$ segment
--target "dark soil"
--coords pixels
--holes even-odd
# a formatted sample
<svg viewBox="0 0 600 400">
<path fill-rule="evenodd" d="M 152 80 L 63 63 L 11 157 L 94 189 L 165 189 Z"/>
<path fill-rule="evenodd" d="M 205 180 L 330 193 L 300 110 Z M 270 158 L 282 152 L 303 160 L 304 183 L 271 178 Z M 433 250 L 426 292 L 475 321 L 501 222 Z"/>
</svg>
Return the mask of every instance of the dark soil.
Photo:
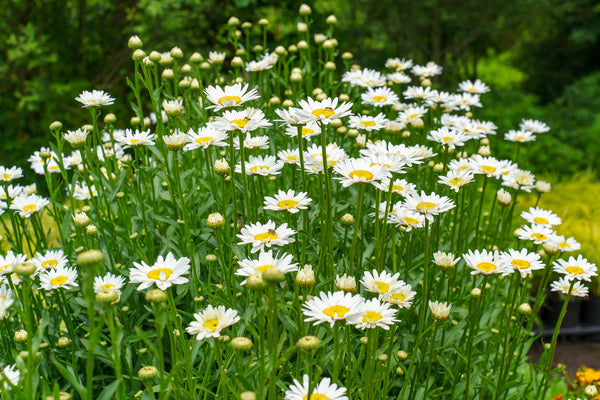
<svg viewBox="0 0 600 400">
<path fill-rule="evenodd" d="M 578 369 L 583 366 L 600 370 L 600 338 L 596 337 L 565 337 L 559 339 L 556 350 L 554 360 L 554 368 L 559 364 L 566 365 L 566 371 L 573 380 Z M 539 358 L 543 352 L 543 344 L 538 340 L 532 347 L 529 353 L 534 363 L 538 362 Z M 550 343 L 550 338 L 545 338 L 546 342 Z"/>
</svg>

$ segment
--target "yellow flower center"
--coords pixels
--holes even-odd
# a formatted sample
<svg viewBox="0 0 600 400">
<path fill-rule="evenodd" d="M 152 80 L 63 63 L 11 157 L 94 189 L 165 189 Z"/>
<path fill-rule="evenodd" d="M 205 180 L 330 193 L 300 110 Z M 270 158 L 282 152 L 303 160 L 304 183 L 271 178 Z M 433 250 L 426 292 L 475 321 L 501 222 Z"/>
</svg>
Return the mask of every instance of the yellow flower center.
<svg viewBox="0 0 600 400">
<path fill-rule="evenodd" d="M 279 202 L 278 203 L 278 207 L 281 207 L 290 209 L 295 207 L 298 203 L 297 201 L 291 199 L 287 199 Z"/>
<path fill-rule="evenodd" d="M 171 269 L 167 268 L 160 268 L 152 270 L 146 274 L 149 279 L 160 280 L 165 280 L 169 278 L 173 271 Z M 164 279 L 161 278 L 161 276 L 164 272 Z"/>
<path fill-rule="evenodd" d="M 464 185 L 464 180 L 460 178 L 455 178 L 449 181 L 452 186 L 462 186 L 463 183 Z"/>
<path fill-rule="evenodd" d="M 6 299 L 6 297 L 2 295 L 0 295 L 0 302 L 4 302 Z"/>
<path fill-rule="evenodd" d="M 218 103 L 222 106 L 225 104 L 223 103 L 227 103 L 228 106 L 233 106 L 238 104 L 241 102 L 241 98 L 237 96 L 224 96 L 218 99 Z M 231 102 L 234 102 L 234 104 L 231 104 Z"/>
<path fill-rule="evenodd" d="M 217 319 L 213 319 L 206 321 L 202 326 L 214 332 L 216 331 L 218 326 L 219 326 L 219 320 Z"/>
<path fill-rule="evenodd" d="M 517 136 L 517 140 L 520 141 L 524 140 L 526 138 L 523 136 Z"/>
<path fill-rule="evenodd" d="M 542 217 L 536 217 L 532 220 L 536 223 L 539 224 L 548 224 L 549 222 L 548 220 Z"/>
<path fill-rule="evenodd" d="M 100 288 L 104 290 L 107 290 L 115 287 L 115 285 L 110 283 L 106 283 L 108 284 L 101 285 Z"/>
<path fill-rule="evenodd" d="M 476 268 L 485 272 L 489 272 L 493 271 L 497 269 L 497 266 L 492 263 L 488 262 L 481 262 L 476 265 Z"/>
<path fill-rule="evenodd" d="M 336 305 L 323 309 L 323 313 L 333 319 L 337 316 L 339 318 L 343 318 L 346 313 L 349 312 L 349 308 L 340 305 Z"/>
<path fill-rule="evenodd" d="M 272 265 L 262 265 L 257 268 L 260 272 L 261 274 L 267 270 L 269 269 L 273 269 L 275 267 Z"/>
<path fill-rule="evenodd" d="M 569 248 L 570 250 L 571 246 L 566 242 L 561 242 L 560 244 L 559 242 L 559 246 L 562 248 L 560 249 Z"/>
<path fill-rule="evenodd" d="M 330 400 L 330 398 L 325 395 L 318 393 L 312 393 L 310 397 L 310 400 Z M 305 395 L 303 399 L 304 400 L 308 400 L 308 395 Z"/>
<path fill-rule="evenodd" d="M 375 102 L 380 103 L 378 102 L 383 102 L 387 101 L 387 98 L 384 96 L 374 96 L 373 99 Z"/>
<path fill-rule="evenodd" d="M 584 271 L 581 267 L 577 266 L 570 266 L 565 269 L 567 273 L 571 274 L 578 275 L 582 274 Z"/>
<path fill-rule="evenodd" d="M 362 321 L 365 323 L 371 322 L 375 322 L 381 320 L 382 318 L 381 314 L 378 313 L 373 311 L 367 311 L 365 315 L 363 315 Z"/>
<path fill-rule="evenodd" d="M 130 143 L 133 144 L 135 144 L 141 140 L 138 138 L 132 138 L 134 139 L 130 139 Z"/>
<path fill-rule="evenodd" d="M 399 191 L 401 192 L 405 189 L 402 186 L 398 185 L 393 185 L 392 188 L 393 191 Z"/>
<path fill-rule="evenodd" d="M 254 238 L 256 240 L 261 242 L 266 240 L 268 242 L 278 238 L 278 235 L 273 231 L 268 231 L 266 232 L 257 234 Z"/>
<path fill-rule="evenodd" d="M 65 276 L 58 276 L 50 280 L 50 284 L 54 286 L 61 286 L 66 282 L 68 278 Z"/>
<path fill-rule="evenodd" d="M 326 108 L 322 108 L 311 111 L 313 112 L 311 113 L 317 117 L 325 116 L 323 117 L 328 118 L 332 116 L 335 112 L 332 108 L 328 107 Z"/>
<path fill-rule="evenodd" d="M 11 264 L 7 264 L 3 266 L 0 266 L 0 271 L 4 270 L 9 271 L 12 267 L 13 265 Z"/>
<path fill-rule="evenodd" d="M 40 265 L 46 269 L 55 267 L 58 265 L 58 261 L 56 260 L 49 260 L 42 262 Z"/>
<path fill-rule="evenodd" d="M 250 120 L 249 118 L 243 118 L 241 119 L 232 120 L 230 123 L 230 124 L 234 124 L 239 128 L 244 128 Z"/>
<path fill-rule="evenodd" d="M 8 181 L 13 176 L 10 174 L 3 174 L 2 176 L 4 180 Z"/>
<path fill-rule="evenodd" d="M 418 204 L 417 203 L 416 209 L 421 212 L 428 212 L 430 208 L 432 208 L 436 206 L 436 204 L 431 202 L 422 202 Z"/>
<path fill-rule="evenodd" d="M 349 177 L 352 178 L 360 180 L 364 180 L 368 181 L 372 180 L 374 176 L 370 171 L 362 170 L 355 170 L 349 173 Z"/>
<path fill-rule="evenodd" d="M 404 217 L 404 221 L 405 221 L 408 226 L 409 224 L 409 226 L 418 224 L 419 222 L 418 220 L 410 217 Z"/>
<path fill-rule="evenodd" d="M 361 121 L 360 124 L 365 127 L 369 127 L 374 126 L 376 125 L 374 121 Z"/>
<path fill-rule="evenodd" d="M 378 281 L 376 281 L 375 284 L 378 287 L 379 293 L 386 293 L 389 289 L 390 285 L 384 282 Z"/>
<path fill-rule="evenodd" d="M 250 168 L 250 171 L 254 172 L 258 172 L 260 170 L 269 170 L 269 167 L 267 166 L 254 166 Z"/>
<path fill-rule="evenodd" d="M 302 133 L 303 137 L 305 135 L 309 135 L 315 132 L 314 131 L 314 130 L 309 128 L 303 127 L 302 129 Z"/>
<path fill-rule="evenodd" d="M 37 206 L 36 204 L 31 204 L 23 207 L 23 210 L 30 213 L 36 210 Z"/>
<path fill-rule="evenodd" d="M 396 301 L 403 301 L 407 298 L 405 296 L 399 293 L 395 294 L 393 294 L 389 297 L 392 299 Z"/>
<path fill-rule="evenodd" d="M 195 142 L 201 145 L 204 144 L 208 144 L 212 137 L 206 137 L 201 137 L 196 139 Z"/>
<path fill-rule="evenodd" d="M 496 168 L 492 166 L 481 166 L 482 170 L 487 173 L 492 174 L 496 171 Z"/>
<path fill-rule="evenodd" d="M 529 268 L 531 264 L 528 261 L 524 260 L 516 259 L 511 261 L 511 265 L 520 269 L 525 269 Z"/>
<path fill-rule="evenodd" d="M 445 136 L 447 137 L 443 137 L 444 144 L 445 143 L 446 143 L 450 141 L 453 141 L 454 139 L 453 137 Z"/>
<path fill-rule="evenodd" d="M 544 240 L 548 238 L 544 235 L 540 233 L 534 233 L 530 236 L 533 238 L 539 241 L 543 241 Z"/>
</svg>

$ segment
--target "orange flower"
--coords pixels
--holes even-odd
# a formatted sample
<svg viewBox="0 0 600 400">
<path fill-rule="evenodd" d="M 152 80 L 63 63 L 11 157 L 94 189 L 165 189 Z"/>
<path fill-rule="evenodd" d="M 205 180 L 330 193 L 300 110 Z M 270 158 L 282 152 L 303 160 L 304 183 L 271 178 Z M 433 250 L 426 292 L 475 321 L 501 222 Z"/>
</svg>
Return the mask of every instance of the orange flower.
<svg viewBox="0 0 600 400">
<path fill-rule="evenodd" d="M 576 379 L 579 383 L 584 384 L 590 384 L 596 381 L 600 380 L 600 371 L 594 370 L 593 368 L 589 368 L 582 366 L 576 374 Z"/>
</svg>

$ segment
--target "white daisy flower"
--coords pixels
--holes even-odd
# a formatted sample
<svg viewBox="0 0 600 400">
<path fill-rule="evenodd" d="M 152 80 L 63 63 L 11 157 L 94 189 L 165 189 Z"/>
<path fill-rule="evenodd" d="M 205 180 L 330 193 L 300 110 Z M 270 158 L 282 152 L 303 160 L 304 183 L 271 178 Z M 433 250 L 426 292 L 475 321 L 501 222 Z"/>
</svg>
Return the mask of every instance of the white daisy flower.
<svg viewBox="0 0 600 400">
<path fill-rule="evenodd" d="M 14 300 L 13 296 L 12 291 L 7 285 L 2 284 L 0 287 L 0 320 L 4 319 L 9 307 L 13 304 Z"/>
<path fill-rule="evenodd" d="M 473 82 L 471 80 L 467 80 L 459 83 L 459 90 L 463 92 L 474 94 L 481 94 L 489 92 L 490 88 L 488 86 L 478 79 Z"/>
<path fill-rule="evenodd" d="M 462 93 L 463 94 L 456 95 L 455 98 L 458 104 L 459 108 L 466 111 L 470 111 L 470 107 L 482 107 L 480 100 L 480 94 Z"/>
<path fill-rule="evenodd" d="M 433 221 L 433 216 L 450 210 L 455 207 L 454 201 L 445 196 L 439 196 L 434 193 L 428 195 L 422 190 L 420 195 L 415 194 L 405 197 L 404 206 L 409 209 L 416 211 L 424 215 L 429 221 Z"/>
<path fill-rule="evenodd" d="M 555 241 L 556 234 L 550 227 L 542 225 L 535 224 L 531 226 L 524 226 L 515 230 L 515 234 L 517 235 L 520 240 L 527 240 L 532 241 L 536 244 L 542 244 L 548 241 Z"/>
<path fill-rule="evenodd" d="M 188 282 L 188 278 L 184 277 L 189 273 L 190 265 L 190 260 L 186 257 L 176 259 L 170 251 L 165 258 L 159 255 L 155 264 L 151 266 L 142 261 L 141 263 L 134 262 L 134 268 L 130 268 L 130 283 L 140 283 L 137 289 L 139 291 L 146 289 L 155 284 L 160 290 L 165 290 L 173 285 L 183 284 Z"/>
<path fill-rule="evenodd" d="M 453 190 L 458 193 L 461 188 L 474 180 L 474 175 L 470 171 L 454 170 L 450 169 L 445 176 L 439 176 L 437 182 L 448 186 Z"/>
<path fill-rule="evenodd" d="M 399 195 L 403 197 L 415 192 L 416 184 L 410 183 L 403 179 L 395 179 L 392 184 L 392 192 Z M 379 182 L 375 181 L 371 183 L 376 187 L 376 188 L 385 192 L 388 192 L 390 188 L 390 179 L 383 179 Z"/>
<path fill-rule="evenodd" d="M 470 250 L 462 256 L 469 268 L 474 270 L 470 273 L 473 275 L 477 274 L 490 275 L 503 272 L 500 264 L 498 261 L 499 253 L 486 250 L 476 250 L 474 251 Z"/>
<path fill-rule="evenodd" d="M 445 145 L 450 149 L 454 149 L 458 146 L 461 147 L 471 138 L 466 135 L 459 130 L 446 127 L 442 127 L 435 130 L 430 131 L 426 138 L 426 139 Z"/>
<path fill-rule="evenodd" d="M 348 323 L 353 325 L 362 330 L 367 329 L 373 329 L 379 327 L 385 330 L 389 330 L 390 326 L 397 322 L 401 321 L 395 318 L 397 311 L 396 309 L 392 308 L 390 304 L 385 302 L 382 303 L 379 298 L 374 298 L 363 302 L 361 313 L 348 318 Z"/>
<path fill-rule="evenodd" d="M 501 176 L 503 180 L 502 185 L 518 190 L 522 190 L 528 192 L 535 187 L 535 176 L 529 171 L 517 169 L 513 169 L 507 174 Z"/>
<path fill-rule="evenodd" d="M 316 122 L 312 122 L 302 126 L 301 133 L 303 138 L 310 141 L 312 137 L 321 134 L 321 129 Z M 293 137 L 297 137 L 298 133 L 298 126 L 288 126 L 285 131 L 285 135 Z"/>
<path fill-rule="evenodd" d="M 15 364 L 4 367 L 2 373 L 3 377 L 4 377 L 8 380 L 2 383 L 5 389 L 6 390 L 10 390 L 11 388 L 10 384 L 9 386 L 9 381 L 12 386 L 16 386 L 18 384 L 20 377 L 20 372 L 18 368 L 17 370 L 16 364 Z"/>
<path fill-rule="evenodd" d="M 96 276 L 94 279 L 94 292 L 97 293 L 103 290 L 116 290 L 120 294 L 120 289 L 124 286 L 125 282 L 125 277 L 115 275 L 110 272 L 103 276 Z"/>
<path fill-rule="evenodd" d="M 297 195 L 294 190 L 291 189 L 286 192 L 280 189 L 273 197 L 265 197 L 263 209 L 268 210 L 275 210 L 277 211 L 282 210 L 287 211 L 290 213 L 297 213 L 302 209 L 306 209 L 312 201 L 312 199 L 308 197 L 306 192 L 299 192 Z"/>
<path fill-rule="evenodd" d="M 284 273 L 286 273 L 298 270 L 298 263 L 292 263 L 293 256 L 285 253 L 280 256 L 274 257 L 271 250 L 259 253 L 259 256 L 257 260 L 247 259 L 238 262 L 241 268 L 236 271 L 235 275 L 246 277 L 256 274 L 261 274 L 269 269 L 276 269 Z M 240 284 L 244 286 L 247 282 L 245 278 Z"/>
<path fill-rule="evenodd" d="M 259 92 L 255 89 L 248 90 L 249 85 L 245 84 L 243 87 L 241 83 L 237 83 L 232 86 L 226 86 L 222 88 L 219 86 L 208 86 L 204 92 L 208 101 L 214 104 L 205 108 L 209 109 L 214 108 L 216 112 L 222 109 L 237 107 L 246 102 L 260 98 Z"/>
<path fill-rule="evenodd" d="M 415 86 L 408 86 L 403 93 L 404 98 L 410 100 L 410 99 L 419 100 L 426 100 L 437 96 L 436 91 L 431 89 L 431 87 Z"/>
<path fill-rule="evenodd" d="M 299 150 L 297 149 L 287 149 L 285 150 L 280 150 L 277 155 L 278 158 L 285 164 L 300 165 L 300 157 Z"/>
<path fill-rule="evenodd" d="M 78 276 L 76 269 L 63 266 L 47 270 L 39 275 L 40 281 L 40 286 L 44 289 L 49 291 L 52 290 L 62 288 L 70 289 L 72 287 L 78 287 L 76 280 Z"/>
<path fill-rule="evenodd" d="M 528 131 L 518 130 L 509 130 L 504 136 L 504 140 L 509 141 L 521 143 L 535 141 L 536 137 L 534 133 Z"/>
<path fill-rule="evenodd" d="M 41 212 L 46 206 L 50 204 L 49 201 L 42 197 L 34 194 L 30 195 L 22 195 L 14 199 L 12 204 L 10 205 L 10 209 L 17 211 L 21 217 L 28 218 L 32 215 L 37 212 Z"/>
<path fill-rule="evenodd" d="M 275 113 L 282 119 L 275 120 L 283 122 L 287 125 L 292 126 L 305 125 L 305 122 L 302 122 L 301 118 L 298 114 L 299 109 L 290 106 L 288 110 L 282 109 L 275 109 Z"/>
<path fill-rule="evenodd" d="M 35 258 L 30 261 L 35 264 L 40 271 L 45 270 L 67 266 L 68 260 L 64 254 L 63 250 L 58 249 L 56 250 L 48 250 L 43 254 L 37 253 Z"/>
<path fill-rule="evenodd" d="M 280 174 L 284 164 L 282 161 L 278 161 L 276 157 L 268 155 L 269 156 L 249 156 L 249 160 L 245 164 L 245 169 L 246 175 L 260 175 L 264 176 Z M 241 165 L 242 164 L 236 164 L 235 169 L 235 173 L 242 173 Z"/>
<path fill-rule="evenodd" d="M 431 312 L 435 319 L 440 320 L 446 320 L 451 310 L 451 305 L 446 302 L 442 302 L 434 301 L 429 300 L 428 304 Z"/>
<path fill-rule="evenodd" d="M 304 152 L 305 170 L 310 173 L 316 173 L 323 172 L 323 160 L 322 147 L 314 144 Z M 326 153 L 327 167 L 330 168 L 334 167 L 338 163 L 346 160 L 347 156 L 346 152 L 335 143 L 329 143 L 326 147 Z"/>
<path fill-rule="evenodd" d="M 0 201 L 6 201 L 10 198 L 11 199 L 13 199 L 19 196 L 23 191 L 23 187 L 18 185 L 14 186 L 12 185 L 8 185 L 8 187 L 2 186 L 0 186 Z"/>
<path fill-rule="evenodd" d="M 478 154 L 472 156 L 469 160 L 471 170 L 476 174 L 484 174 L 488 177 L 500 178 L 502 174 L 507 168 L 507 163 L 503 160 L 498 160 L 493 157 L 483 157 Z"/>
<path fill-rule="evenodd" d="M 367 291 L 377 294 L 383 294 L 390 290 L 390 287 L 396 285 L 400 282 L 402 282 L 398 280 L 400 273 L 393 274 L 393 275 L 386 271 L 382 271 L 380 274 L 376 269 L 371 272 L 367 271 L 364 272 L 363 277 L 360 281 L 363 285 Z"/>
<path fill-rule="evenodd" d="M 269 149 L 269 136 L 261 136 L 251 137 L 249 133 L 246 133 L 246 136 L 243 142 L 245 150 L 246 149 L 252 150 L 257 149 Z M 234 148 L 238 150 L 240 149 L 239 138 L 234 136 L 233 140 L 234 144 Z"/>
<path fill-rule="evenodd" d="M 435 63 L 433 62 L 428 62 L 425 66 L 421 66 L 417 65 L 413 66 L 411 70 L 414 75 L 421 77 L 427 78 L 439 75 L 442 73 L 443 68 Z"/>
<path fill-rule="evenodd" d="M 205 149 L 211 146 L 223 147 L 228 145 L 226 141 L 228 138 L 228 133 L 223 131 L 215 129 L 209 125 L 204 127 L 200 127 L 196 132 L 192 128 L 187 132 L 188 144 L 184 148 L 184 152 L 201 148 Z"/>
<path fill-rule="evenodd" d="M 397 71 L 402 71 L 412 67 L 413 66 L 413 62 L 414 61 L 405 59 L 405 58 L 401 59 L 397 57 L 395 58 L 390 58 L 386 60 L 386 65 L 385 63 L 386 68 L 394 69 Z"/>
<path fill-rule="evenodd" d="M 524 211 L 521 213 L 521 217 L 531 224 L 536 224 L 540 225 L 549 226 L 560 225 L 562 221 L 560 217 L 559 217 L 551 211 L 542 209 L 538 207 L 530 207 L 528 211 Z"/>
<path fill-rule="evenodd" d="M 125 148 L 135 147 L 140 146 L 146 146 L 155 145 L 154 140 L 156 139 L 156 135 L 150 132 L 150 130 L 142 131 L 137 130 L 133 131 L 130 129 L 126 129 L 125 134 L 119 138 L 115 138 L 116 141 Z"/>
<path fill-rule="evenodd" d="M 361 99 L 364 104 L 372 105 L 378 107 L 382 107 L 386 105 L 392 105 L 398 102 L 399 100 L 398 96 L 392 90 L 387 87 L 369 88 L 368 87 L 367 91 L 361 94 Z"/>
<path fill-rule="evenodd" d="M 0 166 L 0 182 L 10 182 L 13 180 L 23 177 L 22 170 L 21 168 L 14 166 L 10 168 L 7 168 L 3 166 Z"/>
<path fill-rule="evenodd" d="M 572 256 L 567 260 L 561 259 L 554 261 L 553 266 L 554 271 L 565 275 L 566 279 L 570 280 L 574 279 L 579 280 L 591 281 L 591 277 L 597 276 L 597 268 L 595 264 L 591 263 L 581 255 L 576 258 Z"/>
<path fill-rule="evenodd" d="M 528 119 L 523 119 L 519 126 L 520 129 L 526 131 L 533 133 L 544 133 L 549 131 L 550 129 L 547 124 L 541 121 Z"/>
<path fill-rule="evenodd" d="M 25 262 L 27 260 L 27 256 L 22 254 L 16 254 L 10 249 L 5 256 L 0 255 L 0 276 L 12 273 L 14 266 L 21 263 Z"/>
<path fill-rule="evenodd" d="M 346 388 L 342 387 L 338 387 L 335 383 L 331 383 L 331 379 L 327 377 L 321 380 L 313 389 L 310 396 L 310 400 L 348 400 L 348 396 L 345 396 L 346 392 Z M 307 400 L 310 388 L 309 376 L 305 374 L 302 383 L 295 379 L 294 382 L 285 393 L 284 400 Z"/>
<path fill-rule="evenodd" d="M 570 293 L 571 296 L 580 297 L 584 297 L 588 295 L 589 291 L 588 287 L 587 287 L 579 281 L 574 282 L 566 277 L 562 277 L 557 280 L 551 283 L 551 291 L 557 291 L 562 294 L 567 295 Z"/>
<path fill-rule="evenodd" d="M 67 131 L 63 136 L 66 141 L 70 143 L 73 148 L 80 148 L 85 146 L 87 137 L 89 133 L 86 129 L 81 129 L 81 128 L 74 131 Z"/>
<path fill-rule="evenodd" d="M 400 308 L 410 308 L 412 305 L 412 301 L 416 295 L 416 292 L 412 290 L 411 285 L 404 282 L 400 280 L 400 281 L 391 287 L 387 292 L 380 294 L 380 298 L 388 303 L 398 306 Z"/>
<path fill-rule="evenodd" d="M 183 105 L 183 100 L 181 99 L 168 100 L 164 99 L 162 103 L 162 107 L 165 113 L 169 116 L 178 115 L 182 113 L 184 108 Z"/>
<path fill-rule="evenodd" d="M 348 159 L 335 164 L 334 168 L 334 172 L 340 175 L 335 177 L 335 179 L 339 180 L 343 187 L 347 187 L 355 183 L 363 184 L 375 181 L 380 181 L 385 178 L 389 178 L 390 175 L 383 166 L 372 163 L 369 159 L 360 158 L 358 159 Z"/>
<path fill-rule="evenodd" d="M 251 254 L 264 249 L 264 247 L 271 247 L 272 245 L 281 246 L 295 242 L 295 239 L 290 236 L 297 232 L 287 227 L 287 223 L 284 223 L 277 228 L 274 221 L 269 220 L 265 225 L 259 222 L 247 225 L 242 228 L 240 234 L 235 235 L 242 241 L 237 245 L 252 244 Z"/>
<path fill-rule="evenodd" d="M 503 275 L 507 275 L 517 270 L 523 278 L 532 273 L 532 271 L 537 270 L 544 269 L 545 267 L 540 258 L 540 254 L 529 252 L 525 248 L 520 251 L 510 249 L 506 252 L 499 253 L 498 262 L 503 270 Z"/>
<path fill-rule="evenodd" d="M 361 115 L 350 116 L 349 120 L 349 124 L 351 128 L 355 128 L 360 130 L 364 130 L 368 132 L 380 130 L 384 128 L 388 121 L 388 120 L 383 113 L 379 113 L 377 116 Z"/>
<path fill-rule="evenodd" d="M 232 325 L 240 320 L 237 310 L 232 309 L 228 309 L 221 305 L 216 308 L 209 304 L 206 309 L 193 315 L 195 320 L 190 322 L 190 325 L 186 328 L 186 332 L 191 335 L 195 335 L 197 340 L 201 340 L 210 337 L 216 338 L 220 336 L 222 330 Z"/>
<path fill-rule="evenodd" d="M 563 252 L 571 252 L 580 250 L 581 246 L 579 242 L 578 242 L 572 237 L 565 239 L 565 236 L 559 235 L 561 236 L 555 236 L 555 237 L 551 239 L 551 241 L 557 244 Z"/>
<path fill-rule="evenodd" d="M 395 225 L 398 227 L 403 226 L 408 233 L 414 228 L 420 228 L 424 227 L 425 223 L 425 216 L 419 212 L 400 206 L 392 209 L 388 215 L 387 223 Z"/>
<path fill-rule="evenodd" d="M 387 81 L 391 82 L 393 84 L 406 84 L 411 82 L 412 78 L 406 74 L 402 72 L 394 72 L 396 73 L 391 73 L 386 75 L 385 77 Z"/>
<path fill-rule="evenodd" d="M 93 197 L 97 197 L 98 193 L 94 185 L 89 186 L 84 182 L 80 182 L 82 183 L 77 183 L 73 186 L 70 187 L 73 192 L 73 197 L 78 200 L 84 201 L 89 200 Z"/>
<path fill-rule="evenodd" d="M 361 313 L 361 310 L 364 299 L 360 296 L 348 292 L 338 291 L 331 293 L 320 292 L 319 296 L 306 301 L 303 306 L 303 314 L 308 317 L 303 321 L 308 322 L 314 321 L 315 326 L 324 322 L 329 323 L 332 329 L 336 321 L 345 320 Z"/>
<path fill-rule="evenodd" d="M 208 62 L 212 64 L 222 64 L 224 61 L 226 57 L 226 53 L 222 52 L 210 51 L 208 57 Z"/>
<path fill-rule="evenodd" d="M 265 119 L 264 113 L 260 110 L 252 108 L 249 108 L 241 111 L 229 110 L 225 111 L 222 116 L 217 116 L 211 125 L 215 129 L 223 131 L 240 131 L 243 133 L 250 132 L 260 128 L 271 126 L 271 123 Z"/>
<path fill-rule="evenodd" d="M 444 270 L 448 270 L 452 268 L 460 261 L 460 257 L 455 259 L 454 254 L 450 253 L 446 253 L 441 251 L 438 251 L 433 254 L 433 261 L 437 266 Z"/>
<path fill-rule="evenodd" d="M 356 86 L 363 87 L 374 87 L 385 86 L 386 82 L 386 77 L 376 70 L 366 68 L 356 71 L 348 71 L 342 75 L 342 82 L 348 82 L 352 87 Z"/>
<path fill-rule="evenodd" d="M 74 99 L 78 101 L 83 104 L 83 108 L 90 107 L 97 107 L 101 106 L 112 105 L 115 99 L 103 91 L 97 90 L 93 90 L 92 92 L 84 90 L 79 96 Z"/>
<path fill-rule="evenodd" d="M 316 101 L 309 97 L 307 100 L 300 100 L 298 105 L 302 108 L 296 111 L 296 113 L 301 122 L 307 123 L 315 122 L 319 122 L 326 125 L 335 119 L 340 119 L 351 114 L 352 102 L 344 102 L 338 105 L 338 98 L 327 98 L 321 101 Z"/>
<path fill-rule="evenodd" d="M 400 112 L 396 120 L 407 124 L 411 123 L 417 120 L 425 115 L 427 111 L 426 107 L 420 106 L 410 106 Z"/>
</svg>

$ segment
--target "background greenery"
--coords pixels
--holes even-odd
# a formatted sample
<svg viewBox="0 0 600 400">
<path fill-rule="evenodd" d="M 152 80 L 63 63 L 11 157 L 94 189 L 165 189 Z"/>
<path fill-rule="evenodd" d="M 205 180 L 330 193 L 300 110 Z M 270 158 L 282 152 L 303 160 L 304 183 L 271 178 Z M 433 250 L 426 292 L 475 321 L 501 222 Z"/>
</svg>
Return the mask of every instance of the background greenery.
<svg viewBox="0 0 600 400">
<path fill-rule="evenodd" d="M 340 43 L 340 51 L 353 51 L 354 61 L 364 67 L 382 68 L 387 57 L 408 57 L 421 64 L 431 60 L 443 65 L 447 83 L 478 76 L 494 91 L 484 97 L 484 108 L 477 117 L 494 121 L 499 127 L 499 136 L 516 127 L 522 118 L 540 119 L 552 126 L 551 135 L 543 135 L 528 148 L 529 167 L 535 171 L 550 170 L 559 176 L 583 169 L 597 170 L 600 150 L 600 5 L 591 0 L 421 0 L 417 1 L 403 0 L 323 0 L 306 2 L 313 7 L 313 21 L 318 31 L 326 32 L 325 18 L 332 13 L 339 19 L 335 35 Z M 0 8 L 0 123 L 0 157 L 3 165 L 26 165 L 27 156 L 47 142 L 49 122 L 60 119 L 68 130 L 81 126 L 87 115 L 73 99 L 83 90 L 103 89 L 118 99 L 112 110 L 125 128 L 130 116 L 125 78 L 133 69 L 126 40 L 135 33 L 145 42 L 144 50 L 167 51 L 178 45 L 188 57 L 193 51 L 226 50 L 230 55 L 234 52 L 225 38 L 224 25 L 233 14 L 243 21 L 257 22 L 260 17 L 270 20 L 269 48 L 273 49 L 282 37 L 295 34 L 295 22 L 299 21 L 296 1 L 288 0 L 138 0 L 5 0 Z"/>
</svg>

